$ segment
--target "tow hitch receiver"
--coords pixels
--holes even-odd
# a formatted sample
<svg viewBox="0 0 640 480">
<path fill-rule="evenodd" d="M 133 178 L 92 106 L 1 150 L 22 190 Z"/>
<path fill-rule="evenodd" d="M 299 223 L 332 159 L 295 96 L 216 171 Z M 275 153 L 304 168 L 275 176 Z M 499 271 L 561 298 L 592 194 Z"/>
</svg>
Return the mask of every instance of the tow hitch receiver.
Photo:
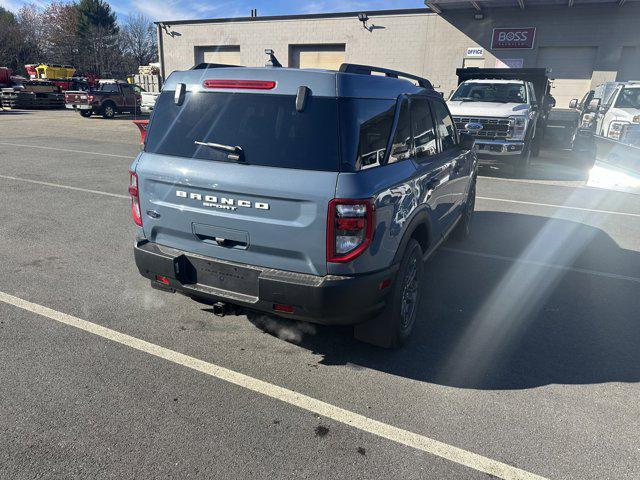
<svg viewBox="0 0 640 480">
<path fill-rule="evenodd" d="M 228 305 L 223 302 L 216 302 L 213 306 L 213 311 L 214 315 L 221 317 L 224 317 L 229 311 Z"/>
</svg>

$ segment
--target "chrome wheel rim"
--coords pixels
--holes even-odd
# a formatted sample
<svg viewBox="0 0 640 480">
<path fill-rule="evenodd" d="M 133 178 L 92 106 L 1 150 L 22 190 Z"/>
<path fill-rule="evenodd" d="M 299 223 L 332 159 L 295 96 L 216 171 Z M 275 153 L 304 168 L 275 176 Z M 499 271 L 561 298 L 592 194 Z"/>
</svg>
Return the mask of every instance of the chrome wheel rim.
<svg viewBox="0 0 640 480">
<path fill-rule="evenodd" d="M 418 259 L 414 257 L 409 263 L 403 284 L 401 302 L 401 328 L 404 332 L 411 327 L 415 319 L 419 293 L 418 289 L 419 285 L 418 272 Z"/>
</svg>

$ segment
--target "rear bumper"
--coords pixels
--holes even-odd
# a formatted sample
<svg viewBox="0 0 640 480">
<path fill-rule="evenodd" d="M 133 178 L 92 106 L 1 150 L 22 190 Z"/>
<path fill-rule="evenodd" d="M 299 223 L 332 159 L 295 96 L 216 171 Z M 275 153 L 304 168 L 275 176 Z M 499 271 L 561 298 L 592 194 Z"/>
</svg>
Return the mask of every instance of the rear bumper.
<svg viewBox="0 0 640 480">
<path fill-rule="evenodd" d="M 140 108 L 141 110 L 141 112 L 150 114 L 153 110 L 154 109 L 154 105 L 148 105 L 142 104 Z"/>
<path fill-rule="evenodd" d="M 74 104 L 67 104 L 64 106 L 68 109 L 79 110 L 91 110 L 92 108 L 92 106 L 90 105 Z"/>
<path fill-rule="evenodd" d="M 355 276 L 316 276 L 223 261 L 208 257 L 203 257 L 167 247 L 144 240 L 136 243 L 134 250 L 136 265 L 143 276 L 150 279 L 155 288 L 180 293 L 201 300 L 226 303 L 243 309 L 281 317 L 328 325 L 345 325 L 361 323 L 375 316 L 385 307 L 385 299 L 391 288 L 380 289 L 381 283 L 388 278 L 393 282 L 397 270 L 396 266 L 374 273 Z M 274 310 L 274 304 L 294 306 L 293 314 Z M 156 281 L 156 274 L 170 279 L 168 286 Z M 216 287 L 206 283 L 217 283 Z"/>
</svg>

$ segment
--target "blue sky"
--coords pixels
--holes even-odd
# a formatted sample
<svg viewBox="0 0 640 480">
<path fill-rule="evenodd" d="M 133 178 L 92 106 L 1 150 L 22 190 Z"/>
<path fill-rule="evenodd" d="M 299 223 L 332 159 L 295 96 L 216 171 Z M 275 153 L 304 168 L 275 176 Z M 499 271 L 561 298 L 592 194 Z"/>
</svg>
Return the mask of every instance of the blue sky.
<svg viewBox="0 0 640 480">
<path fill-rule="evenodd" d="M 226 17 L 249 16 L 251 8 L 257 8 L 259 16 L 271 15 L 330 12 L 424 7 L 424 2 L 420 0 L 314 0 L 305 1 L 285 0 L 217 0 L 213 1 L 195 0 L 108 0 L 114 10 L 121 16 L 125 16 L 131 13 L 141 13 L 154 20 L 169 20 Z M 49 2 L 42 0 L 0 0 L 0 5 L 16 12 L 23 4 L 32 3 L 41 6 L 46 6 Z"/>
</svg>

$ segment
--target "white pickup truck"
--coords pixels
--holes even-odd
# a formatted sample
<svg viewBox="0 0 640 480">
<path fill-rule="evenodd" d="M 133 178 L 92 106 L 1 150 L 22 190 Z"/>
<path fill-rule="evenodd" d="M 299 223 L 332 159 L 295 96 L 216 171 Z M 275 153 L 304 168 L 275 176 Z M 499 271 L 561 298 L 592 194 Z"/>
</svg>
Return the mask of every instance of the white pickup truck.
<svg viewBox="0 0 640 480">
<path fill-rule="evenodd" d="M 141 112 L 143 113 L 150 114 L 153 110 L 158 97 L 161 94 L 158 92 L 149 92 L 143 90 L 141 93 Z"/>
<path fill-rule="evenodd" d="M 459 131 L 471 134 L 475 139 L 475 148 L 481 163 L 488 164 L 509 164 L 520 174 L 524 174 L 529 165 L 531 156 L 538 155 L 544 127 L 548 112 L 555 102 L 548 94 L 548 81 L 545 69 L 486 69 L 468 68 L 457 70 L 460 85 L 452 94 L 447 103 Z"/>
<path fill-rule="evenodd" d="M 636 82 L 626 82 L 618 84 L 612 94 L 603 100 L 599 99 L 592 100 L 592 109 L 596 110 L 596 133 L 601 136 L 610 138 L 616 140 L 620 140 L 625 126 L 635 124 L 640 124 L 640 83 Z"/>
</svg>

